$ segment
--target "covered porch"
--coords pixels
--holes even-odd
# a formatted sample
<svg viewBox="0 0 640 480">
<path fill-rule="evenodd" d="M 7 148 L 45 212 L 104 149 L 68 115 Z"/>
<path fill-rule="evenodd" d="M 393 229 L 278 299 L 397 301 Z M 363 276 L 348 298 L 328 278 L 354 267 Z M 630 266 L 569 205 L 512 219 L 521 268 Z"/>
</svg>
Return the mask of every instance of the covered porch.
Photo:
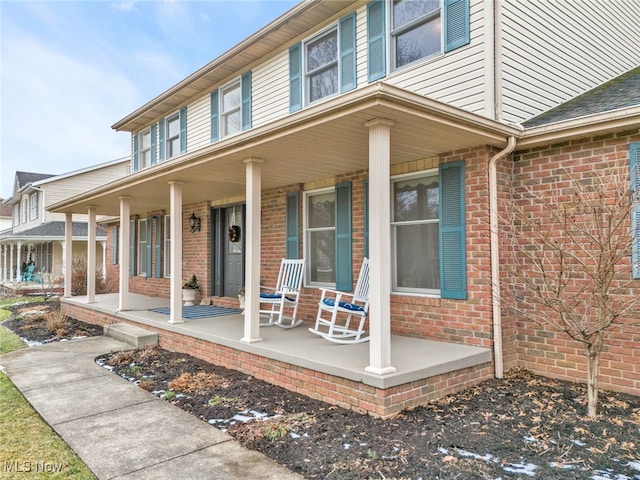
<svg viewBox="0 0 640 480">
<path fill-rule="evenodd" d="M 410 406 L 426 402 L 479 382 L 492 373 L 491 350 L 487 348 L 391 335 L 391 359 L 396 371 L 383 375 L 368 372 L 365 368 L 369 363 L 369 346 L 365 343 L 350 345 L 340 345 L 329 342 L 309 332 L 305 324 L 293 329 L 266 327 L 260 329 L 261 342 L 249 343 L 242 341 L 245 318 L 241 315 L 230 315 L 193 319 L 183 319 L 183 323 L 167 323 L 167 315 L 150 310 L 169 306 L 169 299 L 131 294 L 129 310 L 119 311 L 117 294 L 95 295 L 95 302 L 87 303 L 87 296 L 61 298 L 62 309 L 70 316 L 91 323 L 104 325 L 125 323 L 158 333 L 161 347 L 190 354 L 208 361 L 241 371 L 297 392 L 335 404 L 381 416 L 388 416 Z"/>
</svg>

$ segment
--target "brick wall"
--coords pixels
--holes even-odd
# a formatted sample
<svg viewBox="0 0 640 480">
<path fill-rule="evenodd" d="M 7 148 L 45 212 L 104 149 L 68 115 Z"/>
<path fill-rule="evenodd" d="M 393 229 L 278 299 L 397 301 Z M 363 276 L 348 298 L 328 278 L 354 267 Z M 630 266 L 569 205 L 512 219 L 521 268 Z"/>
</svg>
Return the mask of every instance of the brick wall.
<svg viewBox="0 0 640 480">
<path fill-rule="evenodd" d="M 186 353 L 214 364 L 240 371 L 270 383 L 304 395 L 346 408 L 380 417 L 388 417 L 408 407 L 420 405 L 475 385 L 492 376 L 492 368 L 485 365 L 440 375 L 386 389 L 382 389 L 283 362 L 199 339 L 127 320 L 124 322 L 159 334 L 159 347 L 173 351 Z M 103 326 L 123 320 L 110 315 L 63 302 L 60 307 L 66 315 L 89 323 Z"/>
<path fill-rule="evenodd" d="M 532 188 L 537 194 L 562 196 L 570 199 L 570 177 L 588 182 L 594 171 L 602 171 L 605 167 L 616 166 L 629 168 L 628 143 L 640 141 L 640 131 L 625 132 L 563 143 L 516 152 L 514 167 L 513 190 L 516 194 L 516 200 L 520 206 L 530 209 L 544 226 L 550 215 L 549 209 L 537 208 L 524 187 Z M 540 308 L 525 297 L 519 299 L 518 307 L 522 308 L 522 312 L 514 314 L 517 327 L 517 356 L 519 365 L 534 372 L 561 379 L 583 382 L 586 377 L 586 361 L 583 344 L 570 339 L 567 334 L 554 331 L 548 327 L 542 327 L 526 314 Z M 601 388 L 640 395 L 640 351 L 637 347 L 640 341 L 640 327 L 636 326 L 614 327 L 606 331 L 602 356 L 600 383 Z M 613 282 L 627 282 L 631 277 L 630 259 L 626 257 L 618 266 L 618 273 Z M 627 293 L 631 296 L 640 296 L 640 280 L 633 282 Z M 580 279 L 574 276 L 575 287 L 580 287 Z M 624 227 L 631 233 L 630 223 Z M 526 270 L 519 275 L 527 275 Z M 636 316 L 640 307 L 636 307 Z"/>
</svg>

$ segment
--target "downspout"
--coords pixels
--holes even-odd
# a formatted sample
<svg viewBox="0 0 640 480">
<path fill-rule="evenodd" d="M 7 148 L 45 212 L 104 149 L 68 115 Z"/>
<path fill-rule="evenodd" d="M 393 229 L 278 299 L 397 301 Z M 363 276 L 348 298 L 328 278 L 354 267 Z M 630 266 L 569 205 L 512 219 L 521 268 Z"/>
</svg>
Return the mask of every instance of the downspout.
<svg viewBox="0 0 640 480">
<path fill-rule="evenodd" d="M 503 378 L 502 326 L 501 315 L 501 300 L 499 258 L 498 216 L 497 187 L 497 162 L 513 152 L 516 146 L 516 137 L 510 136 L 506 147 L 491 158 L 488 165 L 489 181 L 490 237 L 491 275 L 492 293 L 493 327 L 494 362 L 495 378 Z"/>
</svg>

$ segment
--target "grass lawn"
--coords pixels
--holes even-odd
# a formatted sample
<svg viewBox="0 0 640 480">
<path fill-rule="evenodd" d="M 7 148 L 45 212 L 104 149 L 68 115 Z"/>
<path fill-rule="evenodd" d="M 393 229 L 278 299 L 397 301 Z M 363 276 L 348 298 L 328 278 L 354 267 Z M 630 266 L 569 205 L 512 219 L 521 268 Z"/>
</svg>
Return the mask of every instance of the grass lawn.
<svg viewBox="0 0 640 480">
<path fill-rule="evenodd" d="M 94 475 L 79 458 L 39 415 L 23 397 L 4 373 L 0 370 L 0 478 L 5 479 L 45 478 L 50 479 L 95 479 Z M 7 329 L 0 326 L 0 354 L 6 353 L 25 347 L 24 343 L 15 335 Z M 0 322 L 11 314 L 0 306 Z M 2 306 L 13 302 L 2 301 Z"/>
</svg>

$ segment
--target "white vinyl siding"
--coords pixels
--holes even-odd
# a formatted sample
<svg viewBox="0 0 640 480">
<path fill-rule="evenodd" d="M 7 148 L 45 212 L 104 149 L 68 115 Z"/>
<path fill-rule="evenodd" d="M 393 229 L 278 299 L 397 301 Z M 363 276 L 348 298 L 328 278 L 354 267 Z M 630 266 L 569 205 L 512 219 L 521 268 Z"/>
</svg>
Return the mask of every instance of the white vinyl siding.
<svg viewBox="0 0 640 480">
<path fill-rule="evenodd" d="M 252 70 L 253 96 L 253 126 L 256 127 L 285 116 L 289 114 L 289 78 L 288 63 L 289 59 L 288 52 L 284 51 L 264 64 L 257 67 Z"/>
<path fill-rule="evenodd" d="M 504 0 L 502 4 L 502 47 L 503 118 L 508 121 L 519 122 L 535 116 L 608 80 L 623 73 L 640 64 L 640 35 L 631 35 L 623 32 L 636 32 L 640 21 L 640 10 L 623 1 L 595 0 L 588 2 L 525 2 L 518 0 Z"/>
<path fill-rule="evenodd" d="M 204 147 L 210 144 L 210 96 L 207 94 L 187 106 L 187 124 L 188 128 L 187 139 L 187 151 L 191 152 L 199 148 Z"/>
</svg>

